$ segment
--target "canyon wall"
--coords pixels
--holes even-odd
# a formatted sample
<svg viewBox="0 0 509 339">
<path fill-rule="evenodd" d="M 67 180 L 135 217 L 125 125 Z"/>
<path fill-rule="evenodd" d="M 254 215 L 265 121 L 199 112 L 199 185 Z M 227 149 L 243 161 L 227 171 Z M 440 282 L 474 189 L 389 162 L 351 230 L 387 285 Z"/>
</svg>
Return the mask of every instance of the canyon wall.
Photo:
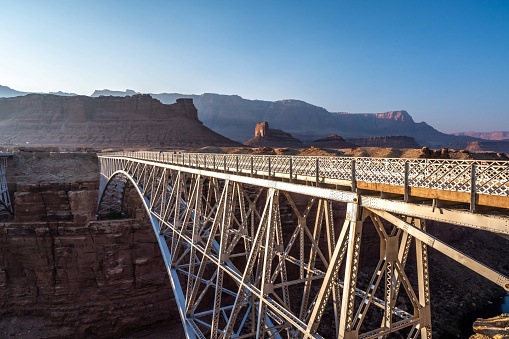
<svg viewBox="0 0 509 339">
<path fill-rule="evenodd" d="M 179 318 L 170 285 L 158 245 L 149 222 L 140 202 L 131 204 L 139 207 L 134 219 L 97 221 L 95 215 L 98 196 L 98 180 L 90 177 L 89 169 L 98 172 L 97 159 L 93 163 L 87 154 L 66 154 L 67 159 L 54 160 L 48 152 L 21 152 L 15 154 L 8 167 L 8 180 L 13 191 L 14 217 L 0 219 L 0 337 L 15 336 L 27 338 L 100 337 L 115 337 L 159 323 L 174 322 Z M 38 164 L 43 171 L 57 173 L 58 177 L 48 177 L 43 173 L 33 172 L 32 181 L 26 173 Z M 76 181 L 66 182 L 65 166 L 75 172 Z M 60 176 L 58 168 L 63 168 Z"/>
</svg>

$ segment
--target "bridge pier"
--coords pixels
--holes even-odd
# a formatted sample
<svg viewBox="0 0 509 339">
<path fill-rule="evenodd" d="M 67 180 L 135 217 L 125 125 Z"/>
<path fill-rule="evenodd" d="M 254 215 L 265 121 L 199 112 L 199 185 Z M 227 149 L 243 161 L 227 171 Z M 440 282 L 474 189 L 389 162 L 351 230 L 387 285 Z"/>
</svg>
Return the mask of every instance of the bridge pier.
<svg viewBox="0 0 509 339">
<path fill-rule="evenodd" d="M 395 203 L 385 199 L 361 196 L 356 193 L 287 182 L 288 175 L 281 176 L 283 181 L 277 181 L 278 169 L 274 166 L 267 170 L 272 178 L 257 178 L 252 171 L 253 161 L 241 161 L 237 158 L 230 164 L 224 158 L 214 164 L 223 163 L 224 168 L 210 170 L 202 169 L 197 156 L 192 168 L 181 165 L 182 159 L 166 164 L 147 159 L 113 155 L 100 157 L 102 178 L 99 214 L 122 213 L 127 185 L 132 185 L 138 193 L 151 220 L 164 257 L 187 335 L 193 338 L 261 338 L 268 336 L 279 338 L 379 338 L 397 332 L 409 338 L 431 338 L 431 325 L 428 247 L 438 250 L 509 290 L 509 279 L 455 250 L 426 233 L 425 215 L 435 217 L 434 211 L 404 202 Z M 241 163 L 252 164 L 241 176 Z M 470 223 L 482 222 L 484 217 L 479 216 Z M 504 227 L 492 224 L 492 228 L 504 231 Z M 448 218 L 447 213 L 441 212 L 441 218 Z M 309 175 L 312 184 L 316 177 Z M 416 254 L 409 255 L 413 247 Z"/>
</svg>

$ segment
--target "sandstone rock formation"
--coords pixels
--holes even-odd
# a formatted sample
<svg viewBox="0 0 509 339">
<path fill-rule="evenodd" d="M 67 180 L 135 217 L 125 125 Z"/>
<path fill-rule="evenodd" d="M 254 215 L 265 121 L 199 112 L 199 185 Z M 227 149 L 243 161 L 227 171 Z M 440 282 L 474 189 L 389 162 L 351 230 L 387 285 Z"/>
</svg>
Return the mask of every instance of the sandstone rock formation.
<svg viewBox="0 0 509 339">
<path fill-rule="evenodd" d="M 197 119 L 197 111 L 191 99 L 179 99 L 175 104 L 165 105 L 147 95 L 137 95 L 123 98 L 115 97 L 103 97 L 93 98 L 82 96 L 65 96 L 31 94 L 20 97 L 0 99 L 0 144 L 75 145 L 116 146 L 189 147 L 199 147 L 208 145 L 229 146 L 238 144 L 208 129 Z"/>
<path fill-rule="evenodd" d="M 352 143 L 346 141 L 345 139 L 338 135 L 334 134 L 333 134 L 326 137 L 316 140 L 311 143 L 312 146 L 323 148 L 338 148 L 336 149 L 345 148 L 351 148 L 357 146 Z"/>
<path fill-rule="evenodd" d="M 356 145 L 360 147 L 381 147 L 404 148 L 419 148 L 420 146 L 413 137 L 403 136 L 379 136 L 381 137 L 357 138 L 351 139 L 347 139 L 347 141 Z"/>
<path fill-rule="evenodd" d="M 270 129 L 268 122 L 263 121 L 256 124 L 254 133 L 254 137 L 253 137 L 244 144 L 253 147 L 261 147 L 284 148 L 284 147 L 299 148 L 304 147 L 304 144 L 299 140 L 295 138 L 290 134 L 278 129 Z"/>
<path fill-rule="evenodd" d="M 509 338 L 509 314 L 502 314 L 502 315 L 495 317 L 487 319 L 477 319 L 473 325 L 473 328 L 476 334 L 471 336 L 470 339 L 479 339 L 488 338 L 501 339 L 505 339 Z"/>
</svg>

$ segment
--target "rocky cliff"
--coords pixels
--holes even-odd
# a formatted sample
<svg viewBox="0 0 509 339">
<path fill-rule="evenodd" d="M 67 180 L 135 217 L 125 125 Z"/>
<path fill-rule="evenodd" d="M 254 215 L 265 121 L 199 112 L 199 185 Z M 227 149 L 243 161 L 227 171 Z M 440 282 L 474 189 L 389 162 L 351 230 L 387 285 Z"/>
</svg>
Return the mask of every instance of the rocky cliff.
<svg viewBox="0 0 509 339">
<path fill-rule="evenodd" d="M 103 97 L 93 98 L 82 96 L 65 96 L 30 94 L 25 96 L 10 98 L 0 98 L 0 144 L 33 144 L 115 146 L 191 147 L 199 147 L 208 145 L 229 146 L 238 144 L 210 130 L 198 120 L 196 108 L 191 99 L 180 99 L 174 104 L 166 105 L 147 95 L 137 95 L 129 97 Z"/>
<path fill-rule="evenodd" d="M 138 207 L 132 212 L 133 219 L 97 221 L 95 215 L 98 196 L 98 161 L 89 154 L 53 153 L 41 151 L 22 151 L 15 153 L 13 158 L 9 160 L 7 180 L 13 194 L 14 218 L 0 220 L 0 337 L 43 338 L 86 337 L 115 337 L 160 322 L 172 322 L 178 318 L 171 288 L 156 239 L 140 202 L 133 201 L 131 205 Z M 74 179 L 69 177 L 69 173 L 74 173 Z M 132 200 L 138 196 L 128 196 Z"/>
<path fill-rule="evenodd" d="M 14 198 L 15 221 L 0 223 L 0 328 L 1 336 L 14 336 L 30 338 L 81 337 L 110 337 L 159 322 L 178 318 L 170 286 L 160 254 L 159 248 L 148 220 L 143 219 L 95 221 L 98 181 L 67 184 L 57 183 L 19 184 Z"/>
<path fill-rule="evenodd" d="M 299 140 L 295 138 L 290 134 L 278 129 L 270 129 L 268 122 L 261 122 L 256 124 L 255 128 L 254 137 L 247 141 L 245 145 L 253 147 L 262 147 L 283 148 L 287 147 L 294 148 L 301 148 L 305 145 Z"/>
</svg>

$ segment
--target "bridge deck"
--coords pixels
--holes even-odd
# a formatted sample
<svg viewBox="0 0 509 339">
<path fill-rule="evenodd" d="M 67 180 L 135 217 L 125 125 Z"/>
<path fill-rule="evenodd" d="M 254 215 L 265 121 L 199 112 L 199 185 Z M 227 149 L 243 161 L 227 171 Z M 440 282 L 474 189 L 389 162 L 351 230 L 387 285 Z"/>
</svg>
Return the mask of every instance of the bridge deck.
<svg viewBox="0 0 509 339">
<path fill-rule="evenodd" d="M 472 212 L 478 206 L 509 209 L 509 161 L 452 160 L 436 159 L 362 158 L 333 157 L 315 156 L 281 156 L 159 152 L 119 152 L 111 155 L 126 156 L 145 160 L 156 161 L 170 164 L 257 177 L 261 177 L 274 179 L 278 178 L 283 181 L 308 183 L 312 185 L 341 187 L 348 190 L 370 194 L 399 196 L 406 201 L 432 199 L 439 204 L 467 204 Z"/>
</svg>

